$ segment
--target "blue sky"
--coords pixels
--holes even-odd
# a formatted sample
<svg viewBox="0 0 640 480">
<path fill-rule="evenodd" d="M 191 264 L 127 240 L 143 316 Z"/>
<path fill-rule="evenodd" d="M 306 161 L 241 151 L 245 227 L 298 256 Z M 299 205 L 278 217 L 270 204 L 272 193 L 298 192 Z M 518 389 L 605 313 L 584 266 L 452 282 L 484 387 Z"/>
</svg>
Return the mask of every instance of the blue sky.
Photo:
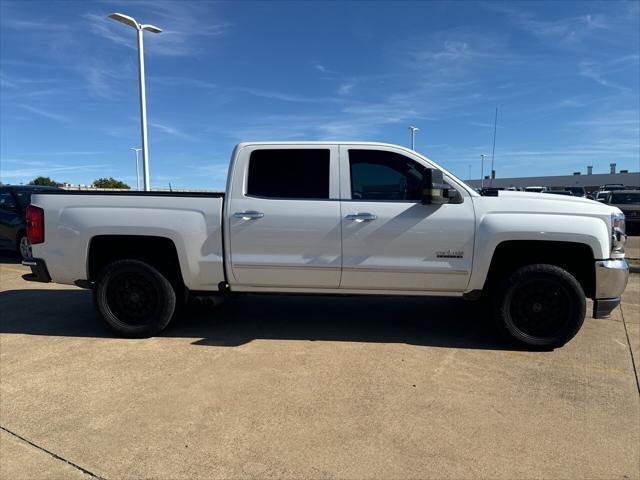
<svg viewBox="0 0 640 480">
<path fill-rule="evenodd" d="M 491 154 L 494 110 L 499 107 L 495 166 L 499 177 L 570 173 L 594 165 L 594 172 L 607 172 L 609 163 L 638 172 L 640 160 L 640 3 L 636 1 L 496 2 L 435 1 L 413 2 L 280 2 L 40 1 L 0 2 L 0 179 L 6 183 L 26 182 L 40 174 L 71 183 L 90 183 L 99 176 L 113 176 L 135 185 L 135 168 L 130 147 L 140 146 L 135 31 L 106 17 L 116 10 L 165 29 L 160 35 L 145 34 L 150 153 L 152 187 L 222 188 L 233 144 L 253 140 L 372 140 L 408 145 L 410 124 L 420 127 L 415 148 L 465 179 L 480 176 L 480 153 Z"/>
</svg>

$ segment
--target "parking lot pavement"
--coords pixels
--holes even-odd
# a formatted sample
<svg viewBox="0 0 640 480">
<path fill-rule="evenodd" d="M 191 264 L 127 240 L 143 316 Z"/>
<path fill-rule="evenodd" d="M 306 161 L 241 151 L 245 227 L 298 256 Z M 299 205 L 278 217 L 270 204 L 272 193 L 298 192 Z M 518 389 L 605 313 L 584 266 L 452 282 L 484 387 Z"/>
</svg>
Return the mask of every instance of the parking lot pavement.
<svg viewBox="0 0 640 480">
<path fill-rule="evenodd" d="M 640 259 L 640 236 L 629 236 L 625 245 L 625 251 L 627 257 L 636 259 Z"/>
<path fill-rule="evenodd" d="M 623 305 L 610 320 L 587 319 L 578 336 L 564 348 L 551 352 L 516 351 L 496 341 L 474 306 L 454 299 L 266 297 L 250 296 L 234 299 L 216 310 L 195 312 L 170 327 L 163 336 L 144 340 L 116 339 L 93 311 L 89 292 L 72 287 L 24 282 L 24 267 L 7 261 L 0 266 L 0 424 L 0 469 L 3 478 L 72 478 L 86 474 L 106 478 L 467 478 L 640 478 L 640 396 L 632 362 L 629 338 L 638 362 L 640 335 L 639 276 L 634 274 Z"/>
</svg>

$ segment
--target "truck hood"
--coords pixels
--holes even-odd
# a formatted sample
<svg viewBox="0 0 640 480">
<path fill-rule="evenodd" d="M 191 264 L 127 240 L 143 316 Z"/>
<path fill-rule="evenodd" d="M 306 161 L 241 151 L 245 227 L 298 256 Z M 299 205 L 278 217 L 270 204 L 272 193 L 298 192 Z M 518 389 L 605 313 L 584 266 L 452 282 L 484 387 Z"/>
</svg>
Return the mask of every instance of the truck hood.
<svg viewBox="0 0 640 480">
<path fill-rule="evenodd" d="M 540 193 L 509 191 L 499 191 L 497 197 L 493 196 L 474 197 L 474 201 L 479 200 L 479 204 L 483 206 L 489 211 L 517 212 L 526 213 L 557 213 L 587 216 L 598 216 L 609 215 L 620 210 L 616 207 L 581 197 Z"/>
</svg>

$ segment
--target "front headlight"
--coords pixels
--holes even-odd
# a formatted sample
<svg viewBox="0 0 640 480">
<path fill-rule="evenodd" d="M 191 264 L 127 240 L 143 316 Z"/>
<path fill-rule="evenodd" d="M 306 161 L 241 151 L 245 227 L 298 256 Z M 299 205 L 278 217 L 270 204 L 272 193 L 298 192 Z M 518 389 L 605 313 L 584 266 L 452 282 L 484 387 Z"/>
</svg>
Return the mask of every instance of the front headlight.
<svg viewBox="0 0 640 480">
<path fill-rule="evenodd" d="M 611 229 L 612 227 L 611 235 L 612 241 L 611 246 L 612 253 L 624 253 L 624 245 L 626 241 L 625 226 L 625 214 L 621 213 L 611 213 Z"/>
</svg>

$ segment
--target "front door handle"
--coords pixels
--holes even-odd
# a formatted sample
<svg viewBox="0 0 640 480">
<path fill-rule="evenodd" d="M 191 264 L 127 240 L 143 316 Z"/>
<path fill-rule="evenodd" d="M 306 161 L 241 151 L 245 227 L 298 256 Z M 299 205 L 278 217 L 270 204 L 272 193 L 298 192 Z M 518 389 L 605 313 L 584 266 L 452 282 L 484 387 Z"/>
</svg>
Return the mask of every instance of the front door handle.
<svg viewBox="0 0 640 480">
<path fill-rule="evenodd" d="M 243 211 L 241 212 L 237 212 L 233 214 L 233 217 L 236 218 L 245 220 L 249 220 L 262 218 L 264 217 L 264 213 L 255 211 Z"/>
<path fill-rule="evenodd" d="M 346 215 L 345 219 L 354 221 L 358 223 L 366 222 L 376 220 L 377 216 L 373 214 L 369 213 L 354 213 L 356 214 L 352 214 Z"/>
</svg>

